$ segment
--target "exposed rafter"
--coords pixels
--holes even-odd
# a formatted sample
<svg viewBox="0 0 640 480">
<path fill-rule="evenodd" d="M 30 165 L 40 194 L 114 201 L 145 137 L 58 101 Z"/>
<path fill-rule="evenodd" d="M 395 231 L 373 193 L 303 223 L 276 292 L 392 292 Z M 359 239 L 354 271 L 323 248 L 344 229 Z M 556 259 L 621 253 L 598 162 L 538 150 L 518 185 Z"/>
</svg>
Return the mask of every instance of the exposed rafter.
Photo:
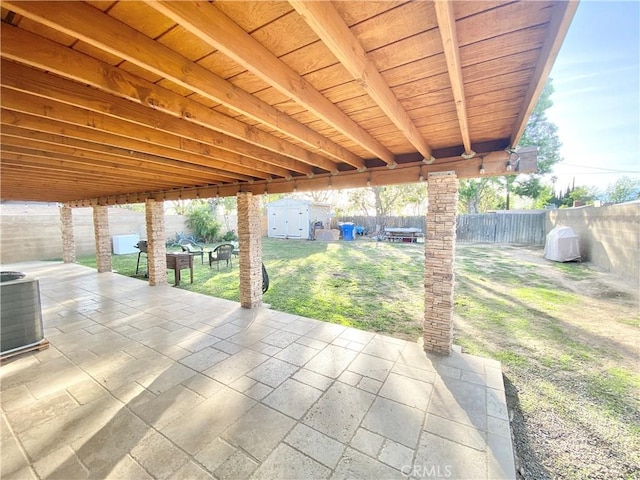
<svg viewBox="0 0 640 480">
<path fill-rule="evenodd" d="M 304 79 L 231 20 L 226 15 L 213 5 L 205 2 L 183 1 L 177 2 L 171 1 L 149 0 L 148 4 L 171 19 L 196 36 L 238 63 L 281 92 L 287 95 L 322 119 L 334 128 L 388 164 L 395 163 L 394 156 L 391 152 L 339 109 Z"/>
<path fill-rule="evenodd" d="M 98 10 L 86 4 L 78 2 L 45 2 L 41 1 L 25 2 L 6 0 L 2 5 L 26 17 L 80 39 L 92 46 L 120 57 L 140 67 L 172 81 L 203 96 L 228 107 L 257 121 L 263 122 L 271 127 L 304 143 L 309 146 L 320 150 L 343 162 L 359 168 L 364 168 L 364 161 L 352 153 L 262 101 L 170 49 Z"/>
<path fill-rule="evenodd" d="M 290 3 L 338 59 L 351 75 L 367 92 L 381 109 L 419 152 L 427 159 L 432 159 L 432 149 L 417 128 L 357 39 L 335 9 L 331 2 L 314 2 L 302 0 L 290 0 Z"/>
<path fill-rule="evenodd" d="M 474 155 L 471 146 L 466 98 L 462 73 L 453 2 L 449 0 L 435 0 L 434 5 L 437 19 L 438 27 L 442 41 L 445 56 L 447 64 L 447 69 L 453 93 L 459 125 L 465 151 L 464 156 L 468 158 Z"/>
</svg>

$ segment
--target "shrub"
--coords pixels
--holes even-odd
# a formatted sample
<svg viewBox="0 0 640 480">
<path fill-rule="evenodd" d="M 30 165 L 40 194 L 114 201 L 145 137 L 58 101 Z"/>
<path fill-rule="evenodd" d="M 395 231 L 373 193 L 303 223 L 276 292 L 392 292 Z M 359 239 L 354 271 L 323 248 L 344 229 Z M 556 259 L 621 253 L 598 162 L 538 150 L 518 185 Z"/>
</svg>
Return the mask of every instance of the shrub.
<svg viewBox="0 0 640 480">
<path fill-rule="evenodd" d="M 193 231 L 196 238 L 206 243 L 210 243 L 216 240 L 221 228 L 220 223 L 216 221 L 212 212 L 208 204 L 204 203 L 193 204 L 188 213 L 187 214 L 187 226 Z"/>
<path fill-rule="evenodd" d="M 224 241 L 230 242 L 231 241 L 237 241 L 238 238 L 235 232 L 236 231 L 230 230 L 232 231 L 227 231 L 222 237 L 221 239 Z"/>
</svg>

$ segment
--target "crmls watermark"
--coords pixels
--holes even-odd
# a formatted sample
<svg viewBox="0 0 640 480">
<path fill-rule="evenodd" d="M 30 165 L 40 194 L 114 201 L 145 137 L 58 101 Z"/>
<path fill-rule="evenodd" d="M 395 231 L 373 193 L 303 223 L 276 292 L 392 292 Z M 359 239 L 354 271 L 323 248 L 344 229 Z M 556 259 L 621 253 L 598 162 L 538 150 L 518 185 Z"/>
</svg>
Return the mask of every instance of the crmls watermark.
<svg viewBox="0 0 640 480">
<path fill-rule="evenodd" d="M 401 472 L 405 477 L 422 478 L 450 478 L 452 475 L 452 465 L 406 465 L 401 468 Z"/>
</svg>

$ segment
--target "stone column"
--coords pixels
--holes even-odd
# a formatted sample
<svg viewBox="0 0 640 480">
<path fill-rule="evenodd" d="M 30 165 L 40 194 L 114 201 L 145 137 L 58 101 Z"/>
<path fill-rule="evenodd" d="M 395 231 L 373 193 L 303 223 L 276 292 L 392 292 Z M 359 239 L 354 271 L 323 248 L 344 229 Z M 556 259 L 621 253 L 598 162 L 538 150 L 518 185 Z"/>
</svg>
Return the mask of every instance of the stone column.
<svg viewBox="0 0 640 480">
<path fill-rule="evenodd" d="M 259 210 L 259 198 L 248 192 L 239 192 L 237 196 L 238 222 L 238 232 L 240 251 L 239 257 L 240 291 L 240 299 L 242 307 L 247 308 L 259 307 L 262 303 L 262 259 L 261 236 L 261 222 Z"/>
<path fill-rule="evenodd" d="M 162 201 L 159 202 L 152 199 L 147 199 L 145 204 L 146 210 L 147 253 L 148 257 L 148 267 L 149 285 L 153 286 L 160 285 L 166 285 L 167 281 L 166 254 L 166 247 L 165 243 L 166 239 L 165 231 L 164 210 L 164 205 Z"/>
<path fill-rule="evenodd" d="M 59 207 L 61 222 L 62 243 L 63 263 L 75 263 L 76 259 L 76 255 L 74 234 L 73 225 L 72 208 L 66 205 L 63 205 Z"/>
<path fill-rule="evenodd" d="M 454 171 L 428 174 L 428 206 L 425 241 L 425 309 L 424 332 L 424 350 L 448 356 L 451 352 L 453 335 L 453 308 L 455 237 L 458 194 L 458 180 Z"/>
<path fill-rule="evenodd" d="M 99 206 L 93 206 L 93 216 L 95 237 L 97 268 L 98 272 L 108 272 L 112 271 L 111 247 L 111 241 L 109 229 L 108 210 L 107 206 Z"/>
</svg>

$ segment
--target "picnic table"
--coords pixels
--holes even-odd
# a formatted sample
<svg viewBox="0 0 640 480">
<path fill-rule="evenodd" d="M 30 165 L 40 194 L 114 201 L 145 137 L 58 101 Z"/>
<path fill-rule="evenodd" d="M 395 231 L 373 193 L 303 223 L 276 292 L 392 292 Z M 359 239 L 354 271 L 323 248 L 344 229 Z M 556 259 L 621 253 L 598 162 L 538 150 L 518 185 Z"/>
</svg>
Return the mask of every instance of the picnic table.
<svg viewBox="0 0 640 480">
<path fill-rule="evenodd" d="M 384 235 L 385 239 L 391 242 L 399 241 L 407 243 L 417 243 L 417 239 L 423 236 L 422 230 L 418 228 L 410 227 L 385 227 L 384 231 Z"/>
</svg>

